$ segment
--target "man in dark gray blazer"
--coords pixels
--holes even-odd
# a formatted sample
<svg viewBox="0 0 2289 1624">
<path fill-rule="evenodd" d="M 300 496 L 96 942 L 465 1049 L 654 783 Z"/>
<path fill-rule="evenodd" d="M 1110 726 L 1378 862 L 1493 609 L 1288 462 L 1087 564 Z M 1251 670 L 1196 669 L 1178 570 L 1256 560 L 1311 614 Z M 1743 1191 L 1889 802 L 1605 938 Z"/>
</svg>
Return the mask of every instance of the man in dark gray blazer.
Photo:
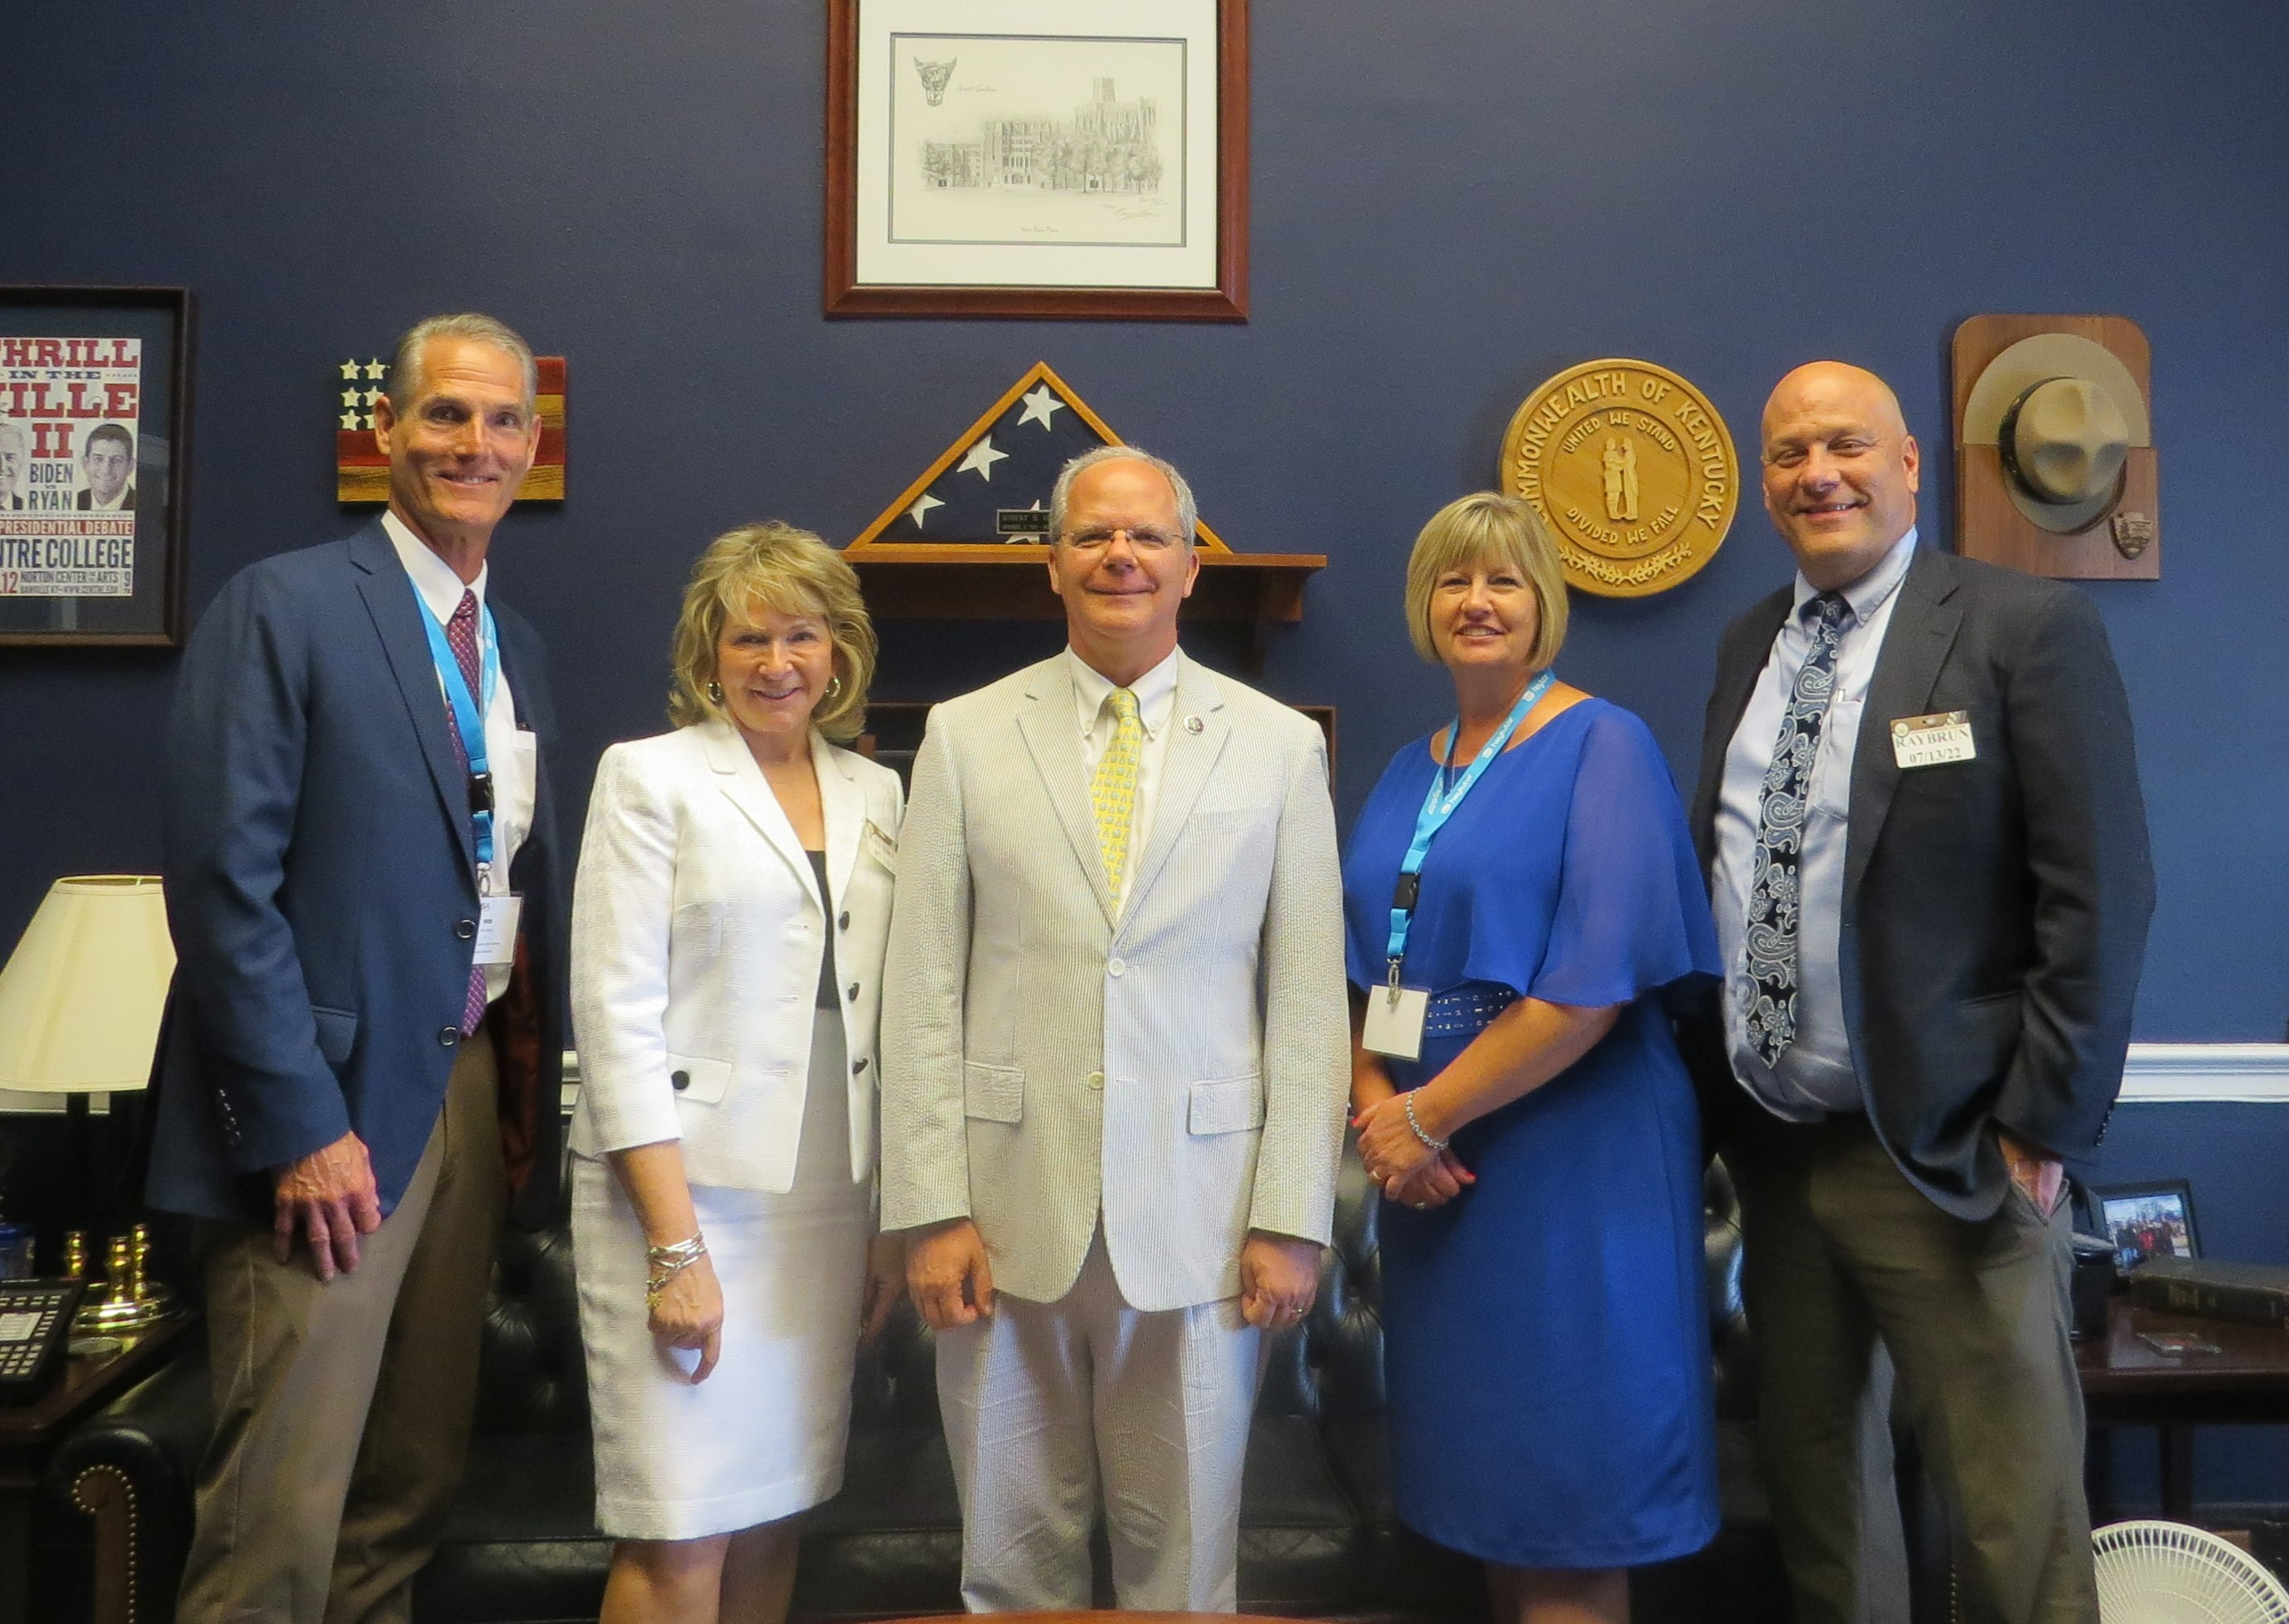
<svg viewBox="0 0 2289 1624">
<path fill-rule="evenodd" d="M 1890 388 L 1862 369 L 1815 362 L 1781 380 L 1762 418 L 1764 502 L 1798 563 L 1798 578 L 1732 624 L 1721 646 L 1693 815 L 1728 966 L 1722 1013 L 1702 1034 L 1706 1108 L 1744 1205 L 1746 1301 L 1760 1361 L 1760 1437 L 1777 1529 L 1803 1624 L 1846 1624 L 1863 1604 L 1857 1421 L 1879 1340 L 1949 1515 L 1962 1618 L 2002 1623 L 2094 1619 L 2079 1396 L 2068 1334 L 2065 1171 L 2091 1166 L 2118 1089 L 2153 890 L 2126 699 L 2096 611 L 2078 591 L 1917 546 L 1919 453 Z"/>
<path fill-rule="evenodd" d="M 542 648 L 534 632 L 489 591 L 488 545 L 538 448 L 533 360 L 522 338 L 490 317 L 462 314 L 421 322 L 402 340 L 377 426 L 392 473 L 388 512 L 350 538 L 260 561 L 227 584 L 190 639 L 171 717 L 165 815 L 166 902 L 179 961 L 161 1051 L 148 1199 L 199 1220 L 217 1421 L 202 1472 L 179 1618 L 185 1624 L 400 1624 L 466 1456 L 494 1238 L 505 1213 L 530 1228 L 552 1213 L 557 1173 L 563 922 L 546 752 L 553 728 Z"/>
</svg>

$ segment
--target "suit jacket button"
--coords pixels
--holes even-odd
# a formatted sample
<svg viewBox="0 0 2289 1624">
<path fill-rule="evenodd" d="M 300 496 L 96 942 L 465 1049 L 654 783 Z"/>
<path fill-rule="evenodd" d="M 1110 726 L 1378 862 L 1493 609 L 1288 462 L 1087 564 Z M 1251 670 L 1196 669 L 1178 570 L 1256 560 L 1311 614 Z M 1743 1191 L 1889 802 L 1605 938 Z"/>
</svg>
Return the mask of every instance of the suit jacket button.
<svg viewBox="0 0 2289 1624">
<path fill-rule="evenodd" d="M 847 908 L 839 914 L 837 923 L 840 929 L 848 930 L 850 924 L 850 915 Z"/>
<path fill-rule="evenodd" d="M 672 1073 L 670 1079 L 672 1087 L 679 1092 L 689 1088 L 690 1079 L 688 1071 L 679 1070 Z"/>
<path fill-rule="evenodd" d="M 475 925 L 474 921 L 465 919 L 456 922 L 455 934 L 459 938 L 466 941 L 473 939 L 475 933 Z"/>
<path fill-rule="evenodd" d="M 1087 1076 L 1087 1086 L 1093 1090 L 1102 1090 L 1105 1085 L 1105 1076 L 1101 1071 L 1094 1071 Z"/>
<path fill-rule="evenodd" d="M 856 1000 L 859 994 L 860 989 L 859 983 L 849 983 L 847 991 L 847 998 L 851 1000 Z"/>
<path fill-rule="evenodd" d="M 1116 978 L 1122 976 L 1126 968 L 1125 960 L 1117 957 L 1109 960 L 1106 967 L 1109 975 Z"/>
<path fill-rule="evenodd" d="M 463 1036 L 458 1027 L 449 1026 L 439 1030 L 438 1039 L 441 1046 L 450 1048 L 457 1046 Z"/>
<path fill-rule="evenodd" d="M 868 1063 L 867 1058 L 862 1056 L 853 1065 L 853 1076 L 860 1075 L 866 1070 Z"/>
</svg>

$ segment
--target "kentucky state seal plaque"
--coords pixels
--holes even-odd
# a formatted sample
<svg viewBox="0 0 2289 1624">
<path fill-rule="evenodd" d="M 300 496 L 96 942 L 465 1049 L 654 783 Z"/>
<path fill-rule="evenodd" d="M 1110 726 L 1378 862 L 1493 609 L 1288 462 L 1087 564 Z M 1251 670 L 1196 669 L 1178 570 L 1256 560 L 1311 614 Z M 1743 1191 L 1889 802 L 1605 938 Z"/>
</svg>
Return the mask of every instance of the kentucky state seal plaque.
<svg viewBox="0 0 2289 1624">
<path fill-rule="evenodd" d="M 1512 418 L 1502 445 L 1502 489 L 1531 502 L 1551 525 L 1571 584 L 1596 595 L 1647 596 L 1673 587 L 1704 566 L 1725 539 L 1735 513 L 1740 488 L 1739 459 L 1726 424 L 1705 396 L 1679 375 L 1640 360 L 1607 359 L 1586 362 L 1557 374 L 1532 393 Z"/>
</svg>

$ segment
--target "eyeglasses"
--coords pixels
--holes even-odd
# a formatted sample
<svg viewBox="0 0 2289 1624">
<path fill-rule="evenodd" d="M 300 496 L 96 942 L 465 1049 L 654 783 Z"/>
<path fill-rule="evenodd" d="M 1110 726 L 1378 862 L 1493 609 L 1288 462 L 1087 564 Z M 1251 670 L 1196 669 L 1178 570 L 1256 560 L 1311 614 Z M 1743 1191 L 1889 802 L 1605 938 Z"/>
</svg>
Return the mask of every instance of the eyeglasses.
<svg viewBox="0 0 2289 1624">
<path fill-rule="evenodd" d="M 1152 528 L 1129 529 L 1124 527 L 1096 528 L 1065 534 L 1061 539 L 1065 545 L 1084 553 L 1100 552 L 1110 545 L 1116 537 L 1126 538 L 1133 551 L 1140 553 L 1160 553 L 1180 545 L 1180 538 Z"/>
</svg>

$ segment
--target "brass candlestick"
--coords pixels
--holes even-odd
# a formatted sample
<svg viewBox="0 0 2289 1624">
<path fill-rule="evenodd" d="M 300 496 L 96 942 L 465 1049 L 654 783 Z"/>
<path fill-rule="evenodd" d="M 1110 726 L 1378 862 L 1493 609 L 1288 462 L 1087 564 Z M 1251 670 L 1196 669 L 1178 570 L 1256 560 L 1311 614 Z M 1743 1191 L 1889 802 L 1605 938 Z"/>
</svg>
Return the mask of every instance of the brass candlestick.
<svg viewBox="0 0 2289 1624">
<path fill-rule="evenodd" d="M 130 1234 L 112 1237 L 108 1242 L 106 1289 L 101 1298 L 88 1301 L 75 1318 L 75 1328 L 83 1333 L 122 1334 L 141 1331 L 173 1312 L 171 1296 L 164 1286 L 145 1276 L 149 1244 L 148 1230 L 139 1224 Z"/>
</svg>

